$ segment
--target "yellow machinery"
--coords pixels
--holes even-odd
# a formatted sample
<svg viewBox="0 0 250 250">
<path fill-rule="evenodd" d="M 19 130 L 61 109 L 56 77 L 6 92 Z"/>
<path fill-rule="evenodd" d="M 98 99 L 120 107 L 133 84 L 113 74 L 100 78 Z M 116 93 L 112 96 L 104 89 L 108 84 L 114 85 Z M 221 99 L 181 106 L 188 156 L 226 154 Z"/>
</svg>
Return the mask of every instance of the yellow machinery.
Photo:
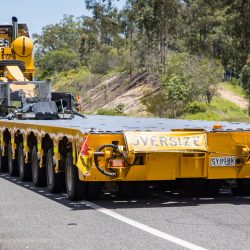
<svg viewBox="0 0 250 250">
<path fill-rule="evenodd" d="M 119 194 L 126 197 L 130 195 L 146 195 L 150 183 L 163 183 L 169 181 L 177 182 L 181 188 L 191 195 L 208 196 L 217 195 L 222 184 L 228 184 L 235 195 L 250 195 L 250 125 L 242 124 L 224 123 L 216 126 L 211 122 L 174 120 L 168 119 L 101 116 L 91 115 L 85 117 L 73 116 L 70 104 L 71 100 L 62 95 L 54 100 L 49 97 L 51 91 L 47 88 L 40 97 L 31 97 L 26 100 L 26 106 L 7 115 L 0 120 L 0 143 L 1 147 L 0 160 L 0 171 L 8 171 L 10 175 L 19 175 L 22 181 L 28 181 L 32 180 L 35 186 L 47 186 L 50 192 L 62 192 L 65 188 L 70 199 L 75 200 L 84 198 L 89 199 L 97 199 L 104 185 L 117 187 Z M 17 19 L 13 18 L 13 25 L 8 27 L 0 26 L 0 37 L 7 46 L 2 47 L 2 59 L 0 60 L 2 85 L 12 80 L 17 81 L 22 70 L 24 79 L 20 84 L 30 83 L 34 76 L 33 43 L 29 40 L 26 25 L 19 25 L 18 33 L 14 27 Z M 16 61 L 25 63 L 25 67 Z M 12 65 L 6 62 L 16 62 Z"/>
<path fill-rule="evenodd" d="M 26 24 L 17 24 L 17 18 L 13 16 L 12 20 L 12 24 L 2 25 L 0 23 L 0 81 L 7 81 L 11 80 L 16 81 L 32 81 L 34 77 L 35 70 L 33 48 L 33 43 L 30 38 L 28 28 Z"/>
</svg>

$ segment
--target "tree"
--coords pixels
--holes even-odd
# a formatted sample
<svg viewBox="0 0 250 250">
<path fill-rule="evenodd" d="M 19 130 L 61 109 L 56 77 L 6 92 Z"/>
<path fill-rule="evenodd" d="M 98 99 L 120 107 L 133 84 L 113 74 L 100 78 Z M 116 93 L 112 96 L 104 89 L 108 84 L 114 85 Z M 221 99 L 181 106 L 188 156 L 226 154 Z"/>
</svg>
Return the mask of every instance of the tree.
<svg viewBox="0 0 250 250">
<path fill-rule="evenodd" d="M 116 35 L 118 31 L 117 16 L 117 8 L 114 7 L 111 0 L 85 0 L 86 7 L 88 10 L 92 10 L 93 18 L 95 20 L 95 24 L 98 31 L 98 38 L 101 45 L 105 44 L 112 45 L 113 43 L 114 38 Z"/>
<path fill-rule="evenodd" d="M 33 36 L 35 40 L 37 50 L 36 54 L 40 56 L 44 56 L 47 52 L 56 50 L 60 50 L 69 49 L 77 53 L 78 53 L 80 45 L 81 36 L 83 32 L 81 28 L 81 18 L 75 21 L 73 16 L 64 15 L 60 23 L 43 27 L 41 35 L 35 34 Z"/>
<path fill-rule="evenodd" d="M 41 75 L 40 77 L 42 78 L 50 76 L 55 73 L 66 71 L 76 68 L 80 66 L 80 62 L 78 57 L 77 55 L 74 51 L 70 50 L 56 50 L 54 51 L 50 51 L 43 57 L 39 59 L 38 59 L 37 63 L 40 69 L 42 69 Z"/>
<path fill-rule="evenodd" d="M 245 90 L 248 98 L 249 103 L 248 106 L 248 113 L 250 117 L 250 63 L 247 63 L 243 68 L 241 73 L 240 75 L 240 79 L 242 86 Z"/>
<path fill-rule="evenodd" d="M 182 81 L 181 77 L 174 75 L 170 78 L 165 80 L 164 85 L 164 92 L 169 106 L 170 104 L 170 109 L 172 113 L 170 117 L 174 118 L 181 114 L 183 111 L 184 107 L 187 102 L 188 98 L 188 86 Z"/>
</svg>

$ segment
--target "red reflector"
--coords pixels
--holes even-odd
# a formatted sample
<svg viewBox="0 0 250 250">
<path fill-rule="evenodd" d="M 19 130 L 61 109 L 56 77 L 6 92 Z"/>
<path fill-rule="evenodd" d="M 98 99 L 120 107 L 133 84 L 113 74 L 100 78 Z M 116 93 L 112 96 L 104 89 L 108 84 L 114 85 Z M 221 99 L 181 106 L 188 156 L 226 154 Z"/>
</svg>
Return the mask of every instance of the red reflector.
<svg viewBox="0 0 250 250">
<path fill-rule="evenodd" d="M 113 159 L 109 161 L 111 169 L 113 166 L 114 168 L 119 167 L 125 167 L 125 163 L 123 159 Z"/>
</svg>

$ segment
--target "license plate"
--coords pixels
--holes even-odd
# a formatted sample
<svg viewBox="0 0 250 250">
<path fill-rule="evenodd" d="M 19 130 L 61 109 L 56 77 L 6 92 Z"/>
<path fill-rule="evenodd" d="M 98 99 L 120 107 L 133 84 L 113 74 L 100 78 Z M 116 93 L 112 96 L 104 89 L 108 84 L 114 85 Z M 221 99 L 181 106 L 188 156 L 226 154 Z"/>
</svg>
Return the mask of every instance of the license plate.
<svg viewBox="0 0 250 250">
<path fill-rule="evenodd" d="M 230 156 L 226 156 L 228 157 L 212 157 L 211 160 L 211 165 L 212 167 L 223 166 L 235 166 L 236 164 L 236 157 Z"/>
</svg>

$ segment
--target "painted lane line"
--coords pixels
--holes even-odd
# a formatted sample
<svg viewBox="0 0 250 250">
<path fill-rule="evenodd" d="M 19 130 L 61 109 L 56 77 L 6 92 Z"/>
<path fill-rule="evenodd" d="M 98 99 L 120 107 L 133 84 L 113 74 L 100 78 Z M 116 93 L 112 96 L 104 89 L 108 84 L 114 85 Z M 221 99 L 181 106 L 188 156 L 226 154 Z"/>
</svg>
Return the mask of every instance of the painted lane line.
<svg viewBox="0 0 250 250">
<path fill-rule="evenodd" d="M 183 247 L 187 249 L 196 250 L 207 250 L 207 249 L 194 244 L 176 237 L 168 234 L 156 229 L 128 218 L 115 212 L 100 206 L 94 203 L 87 201 L 80 201 L 79 203 L 92 208 L 100 212 L 118 220 L 144 231 L 153 235 L 166 240 L 175 244 Z"/>
</svg>

